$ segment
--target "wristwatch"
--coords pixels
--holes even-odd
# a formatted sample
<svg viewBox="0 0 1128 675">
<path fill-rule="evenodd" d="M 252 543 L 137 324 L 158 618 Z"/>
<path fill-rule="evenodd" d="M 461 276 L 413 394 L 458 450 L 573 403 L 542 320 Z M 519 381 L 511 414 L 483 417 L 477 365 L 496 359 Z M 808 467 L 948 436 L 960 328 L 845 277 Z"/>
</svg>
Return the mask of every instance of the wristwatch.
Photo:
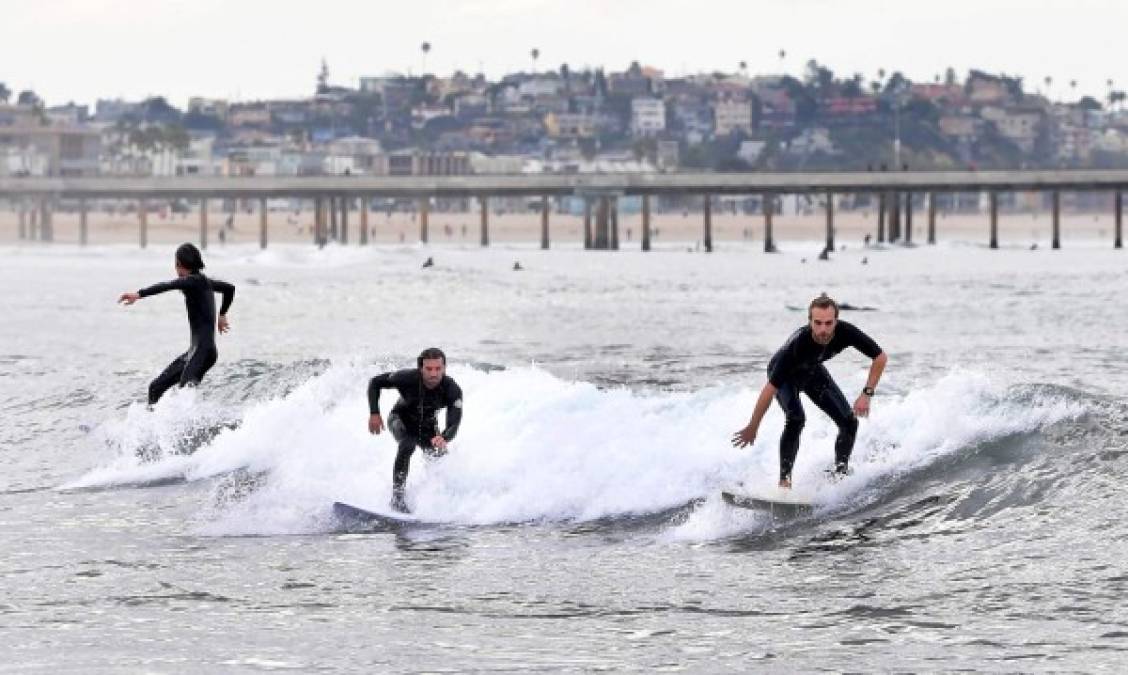
<svg viewBox="0 0 1128 675">
<path fill-rule="evenodd" d="M 870 387 L 863 387 L 862 392 L 865 396 L 873 397 L 875 393 L 874 388 Z"/>
</svg>

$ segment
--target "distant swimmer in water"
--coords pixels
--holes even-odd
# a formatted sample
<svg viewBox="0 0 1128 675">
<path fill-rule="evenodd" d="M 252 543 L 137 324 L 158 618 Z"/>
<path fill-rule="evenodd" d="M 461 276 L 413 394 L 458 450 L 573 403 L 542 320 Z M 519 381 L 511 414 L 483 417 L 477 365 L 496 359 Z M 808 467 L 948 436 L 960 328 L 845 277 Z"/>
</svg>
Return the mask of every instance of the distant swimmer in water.
<svg viewBox="0 0 1128 675">
<path fill-rule="evenodd" d="M 519 261 L 515 261 L 513 267 L 513 271 L 521 271 L 524 269 Z"/>
<path fill-rule="evenodd" d="M 387 424 L 398 445 L 393 471 L 391 507 L 397 511 L 407 513 L 406 486 L 411 457 L 418 446 L 429 456 L 439 457 L 446 453 L 448 444 L 455 438 L 462 418 L 462 392 L 456 382 L 445 374 L 446 360 L 444 353 L 439 348 L 428 348 L 417 357 L 417 368 L 384 373 L 371 379 L 367 390 L 370 412 L 368 427 L 371 434 L 380 434 L 385 425 L 379 409 L 380 390 L 394 388 L 401 395 L 388 417 Z M 438 410 L 446 408 L 445 430 L 439 433 L 436 415 Z"/>
<path fill-rule="evenodd" d="M 434 266 L 434 262 L 432 257 L 428 257 L 424 262 L 422 265 L 422 268 L 427 268 L 432 267 Z"/>
<path fill-rule="evenodd" d="M 222 301 L 218 315 L 218 328 L 221 333 L 228 333 L 229 325 L 226 314 L 233 300 L 235 288 L 232 284 L 205 276 L 202 272 L 204 265 L 200 251 L 192 243 L 183 243 L 175 252 L 176 279 L 156 284 L 138 291 L 122 293 L 118 302 L 129 306 L 140 299 L 172 290 L 179 290 L 183 293 L 191 333 L 189 350 L 175 359 L 168 367 L 149 384 L 148 401 L 151 406 L 172 386 L 198 385 L 208 370 L 215 364 L 218 354 L 215 342 L 217 319 L 214 294 L 221 293 Z"/>
<path fill-rule="evenodd" d="M 732 445 L 742 448 L 754 442 L 761 422 L 774 397 L 785 413 L 785 424 L 779 445 L 779 487 L 791 488 L 791 474 L 799 446 L 801 432 L 805 422 L 805 414 L 799 396 L 801 391 L 838 425 L 838 434 L 835 445 L 835 472 L 840 475 L 846 474 L 856 435 L 859 417 L 867 417 L 870 407 L 870 401 L 887 362 L 887 356 L 876 342 L 852 324 L 838 320 L 838 307 L 834 300 L 823 294 L 811 301 L 808 310 L 809 323 L 793 333 L 769 361 L 767 370 L 768 380 L 760 393 L 749 424 L 732 436 Z M 851 409 L 845 397 L 822 363 L 851 346 L 872 359 L 866 384 Z"/>
</svg>

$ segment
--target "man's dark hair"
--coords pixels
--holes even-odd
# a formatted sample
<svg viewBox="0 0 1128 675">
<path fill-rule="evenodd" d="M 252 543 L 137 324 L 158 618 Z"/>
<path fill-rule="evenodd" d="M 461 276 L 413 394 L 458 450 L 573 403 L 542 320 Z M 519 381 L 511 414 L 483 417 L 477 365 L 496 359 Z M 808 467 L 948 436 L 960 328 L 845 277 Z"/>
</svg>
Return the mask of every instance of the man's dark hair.
<svg viewBox="0 0 1128 675">
<path fill-rule="evenodd" d="M 424 360 L 441 359 L 444 365 L 446 365 L 446 357 L 442 350 L 438 348 L 433 347 L 422 350 L 417 359 L 417 368 L 422 368 Z"/>
<path fill-rule="evenodd" d="M 813 309 L 818 308 L 820 309 L 833 308 L 835 318 L 838 318 L 839 314 L 839 308 L 837 303 L 824 292 L 810 302 L 808 313 L 808 320 L 810 320 Z"/>
<path fill-rule="evenodd" d="M 183 243 L 177 249 L 175 255 L 176 262 L 192 272 L 197 273 L 205 267 L 201 253 L 197 247 L 191 243 Z"/>
</svg>

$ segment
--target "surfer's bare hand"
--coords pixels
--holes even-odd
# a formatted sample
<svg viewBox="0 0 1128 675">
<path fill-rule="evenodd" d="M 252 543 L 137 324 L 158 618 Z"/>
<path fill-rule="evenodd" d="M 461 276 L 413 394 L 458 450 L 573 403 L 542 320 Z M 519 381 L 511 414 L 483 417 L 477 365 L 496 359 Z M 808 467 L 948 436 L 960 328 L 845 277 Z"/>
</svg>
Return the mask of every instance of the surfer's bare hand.
<svg viewBox="0 0 1128 675">
<path fill-rule="evenodd" d="M 753 443 L 757 434 L 757 430 L 751 426 L 747 426 L 734 434 L 731 440 L 733 446 L 739 448 L 743 448 Z"/>
<path fill-rule="evenodd" d="M 440 435 L 436 435 L 431 440 L 431 445 L 435 451 L 435 456 L 442 456 L 447 452 L 448 448 L 446 438 Z"/>
<path fill-rule="evenodd" d="M 369 419 L 368 428 L 371 434 L 379 434 L 383 430 L 384 424 L 382 418 L 379 414 L 372 414 Z"/>
<path fill-rule="evenodd" d="M 229 330 L 229 324 L 227 319 L 225 315 L 220 315 L 218 318 L 218 329 L 220 333 L 227 333 Z"/>
<path fill-rule="evenodd" d="M 140 299 L 140 295 L 135 292 L 128 292 L 122 294 L 117 302 L 128 306 L 133 304 Z"/>
<path fill-rule="evenodd" d="M 853 407 L 854 414 L 858 417 L 867 417 L 870 410 L 870 397 L 862 393 L 857 399 Z"/>
</svg>

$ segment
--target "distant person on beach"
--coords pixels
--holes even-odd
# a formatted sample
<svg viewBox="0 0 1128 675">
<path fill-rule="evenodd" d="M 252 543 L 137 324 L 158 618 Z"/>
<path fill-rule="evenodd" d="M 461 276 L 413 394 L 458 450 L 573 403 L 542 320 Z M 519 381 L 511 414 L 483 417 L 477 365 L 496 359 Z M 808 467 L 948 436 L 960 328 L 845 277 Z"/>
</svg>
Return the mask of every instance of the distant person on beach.
<svg viewBox="0 0 1128 675">
<path fill-rule="evenodd" d="M 761 422 L 774 397 L 784 411 L 785 423 L 779 446 L 779 488 L 790 488 L 792 470 L 798 450 L 805 414 L 799 396 L 801 391 L 839 426 L 835 447 L 835 474 L 846 475 L 858 426 L 858 417 L 868 417 L 871 399 L 887 362 L 887 356 L 874 340 L 852 324 L 838 320 L 839 308 L 835 301 L 824 293 L 811 302 L 808 309 L 809 324 L 794 332 L 770 360 L 767 369 L 768 381 L 760 392 L 749 424 L 732 436 L 732 445 L 742 448 L 754 443 Z M 852 408 L 822 363 L 851 346 L 873 360 L 866 383 Z"/>
<path fill-rule="evenodd" d="M 418 446 L 429 456 L 440 457 L 446 453 L 449 443 L 455 438 L 462 418 L 462 391 L 455 381 L 445 374 L 446 356 L 439 348 L 427 348 L 417 356 L 417 369 L 405 369 L 393 372 L 386 372 L 371 379 L 367 390 L 370 412 L 368 427 L 370 433 L 379 435 L 385 426 L 379 407 L 380 390 L 395 388 L 401 397 L 393 407 L 386 424 L 398 444 L 397 454 L 393 465 L 391 508 L 402 513 L 410 512 L 406 499 L 406 485 L 411 457 Z M 437 411 L 446 408 L 445 430 L 438 432 Z"/>
<path fill-rule="evenodd" d="M 200 252 L 192 243 L 184 243 L 176 250 L 174 267 L 178 277 L 170 281 L 158 283 L 138 291 L 122 293 L 118 302 L 128 306 L 143 298 L 177 289 L 183 293 L 190 329 L 190 346 L 188 351 L 178 357 L 150 383 L 148 390 L 148 403 L 153 406 L 173 384 L 196 386 L 215 363 L 218 356 L 215 340 L 217 317 L 214 294 L 221 293 L 222 301 L 218 314 L 218 329 L 221 334 L 229 331 L 229 325 L 226 314 L 233 300 L 235 288 L 232 284 L 205 276 L 202 271 L 205 266 Z"/>
</svg>

